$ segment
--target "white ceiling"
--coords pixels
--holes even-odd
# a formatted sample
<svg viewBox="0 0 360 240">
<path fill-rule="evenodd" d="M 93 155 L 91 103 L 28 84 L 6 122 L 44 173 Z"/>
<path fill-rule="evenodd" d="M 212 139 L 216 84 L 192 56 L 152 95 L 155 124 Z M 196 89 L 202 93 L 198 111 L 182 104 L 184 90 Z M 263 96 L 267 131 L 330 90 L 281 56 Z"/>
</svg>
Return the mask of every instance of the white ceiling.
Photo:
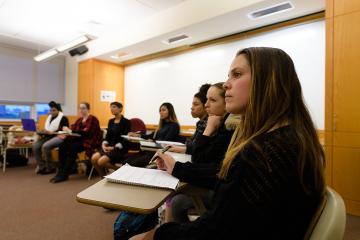
<svg viewBox="0 0 360 240">
<path fill-rule="evenodd" d="M 85 33 L 96 36 L 98 39 L 107 32 L 130 27 L 159 12 L 181 3 L 185 0 L 0 0 L 0 43 L 43 51 L 53 47 L 70 41 Z"/>
<path fill-rule="evenodd" d="M 325 5 L 324 0 L 291 0 L 290 2 L 294 5 L 294 9 L 257 20 L 253 20 L 247 17 L 248 13 L 287 1 L 285 0 L 268 0 L 255 3 L 250 6 L 235 10 L 211 19 L 176 30 L 153 38 L 118 49 L 109 52 L 98 56 L 96 58 L 117 63 L 120 63 L 135 58 L 181 46 L 194 44 L 221 37 L 272 24 L 318 12 L 325 9 Z M 191 37 L 190 39 L 171 45 L 164 44 L 163 40 L 179 35 L 180 34 L 185 34 Z M 125 52 L 131 54 L 127 57 L 123 57 L 116 60 L 110 57 L 120 52 Z"/>
<path fill-rule="evenodd" d="M 289 0 L 157 0 L 0 0 L 0 44 L 8 45 L 41 51 L 47 50 L 56 46 L 70 41 L 84 34 L 89 34 L 98 38 L 89 44 L 90 48 L 89 53 L 93 51 L 92 46 L 101 46 L 93 43 L 99 40 L 105 40 L 102 45 L 109 45 L 106 50 L 89 56 L 105 60 L 119 63 L 123 61 L 176 47 L 193 44 L 247 30 L 282 21 L 324 10 L 325 6 L 324 0 L 290 0 L 296 8 L 292 10 L 258 20 L 251 20 L 246 16 L 249 12 Z M 227 12 L 219 9 L 219 13 L 200 21 L 185 25 L 186 20 L 181 17 L 182 13 L 175 16 L 178 9 L 188 9 L 189 16 L 199 15 L 205 11 L 214 11 L 210 7 L 220 3 L 229 5 Z M 166 45 L 161 41 L 179 34 L 191 35 L 191 39 L 172 45 Z M 164 28 L 164 19 L 175 26 L 172 31 L 167 31 L 157 34 L 149 34 L 158 29 Z M 130 56 L 116 60 L 109 57 L 120 52 L 129 52 Z M 139 41 L 131 41 L 121 45 L 119 39 L 136 39 L 133 35 L 138 37 Z M 142 29 L 141 26 L 147 26 L 146 23 L 153 21 L 154 28 Z M 140 39 L 140 32 L 146 32 L 151 37 Z M 154 19 L 161 14 L 168 17 L 157 22 Z M 235 7 L 240 5 L 238 1 L 244 2 L 244 7 Z M 77 59 L 82 60 L 88 56 L 84 55 Z M 115 43 L 120 43 L 117 47 Z"/>
</svg>

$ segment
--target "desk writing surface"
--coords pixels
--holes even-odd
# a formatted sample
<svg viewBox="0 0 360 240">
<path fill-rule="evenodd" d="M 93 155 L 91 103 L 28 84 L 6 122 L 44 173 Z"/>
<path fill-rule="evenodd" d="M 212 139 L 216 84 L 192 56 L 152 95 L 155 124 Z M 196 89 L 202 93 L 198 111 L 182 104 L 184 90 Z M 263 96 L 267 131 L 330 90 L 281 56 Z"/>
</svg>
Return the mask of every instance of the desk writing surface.
<svg viewBox="0 0 360 240">
<path fill-rule="evenodd" d="M 89 187 L 78 194 L 76 198 L 78 202 L 97 206 L 129 211 L 142 214 L 147 214 L 157 210 L 157 209 L 173 191 L 171 190 L 154 188 L 137 186 L 130 185 L 117 183 L 113 183 L 109 182 L 105 179 L 104 179 Z"/>
</svg>

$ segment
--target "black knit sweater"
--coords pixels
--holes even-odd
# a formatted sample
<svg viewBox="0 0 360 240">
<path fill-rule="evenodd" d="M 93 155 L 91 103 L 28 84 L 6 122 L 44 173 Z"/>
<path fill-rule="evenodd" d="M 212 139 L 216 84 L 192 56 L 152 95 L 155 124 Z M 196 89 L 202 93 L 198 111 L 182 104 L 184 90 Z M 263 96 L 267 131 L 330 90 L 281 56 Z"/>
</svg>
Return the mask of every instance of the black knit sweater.
<svg viewBox="0 0 360 240">
<path fill-rule="evenodd" d="M 294 130 L 289 126 L 258 136 L 255 141 L 262 151 L 256 151 L 254 145 L 249 145 L 240 152 L 234 160 L 230 168 L 227 179 L 219 181 L 216 188 L 212 206 L 206 213 L 193 222 L 180 224 L 176 223 L 168 223 L 161 226 L 156 230 L 154 239 L 158 240 L 169 239 L 176 240 L 185 239 L 189 240 L 232 239 L 302 239 L 321 198 L 321 193 L 306 194 L 300 184 L 297 168 L 299 150 L 294 137 Z"/>
</svg>

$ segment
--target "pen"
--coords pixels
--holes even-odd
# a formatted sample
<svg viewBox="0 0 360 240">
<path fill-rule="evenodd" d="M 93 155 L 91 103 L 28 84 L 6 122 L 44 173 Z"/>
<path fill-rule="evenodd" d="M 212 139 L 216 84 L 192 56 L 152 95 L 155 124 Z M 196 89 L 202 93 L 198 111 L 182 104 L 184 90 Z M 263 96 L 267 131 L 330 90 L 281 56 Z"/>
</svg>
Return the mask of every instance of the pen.
<svg viewBox="0 0 360 240">
<path fill-rule="evenodd" d="M 156 152 L 149 162 L 149 164 L 153 163 L 158 157 L 158 155 Z M 161 153 L 164 153 L 170 149 L 172 147 L 169 145 L 167 146 L 161 150 Z"/>
</svg>

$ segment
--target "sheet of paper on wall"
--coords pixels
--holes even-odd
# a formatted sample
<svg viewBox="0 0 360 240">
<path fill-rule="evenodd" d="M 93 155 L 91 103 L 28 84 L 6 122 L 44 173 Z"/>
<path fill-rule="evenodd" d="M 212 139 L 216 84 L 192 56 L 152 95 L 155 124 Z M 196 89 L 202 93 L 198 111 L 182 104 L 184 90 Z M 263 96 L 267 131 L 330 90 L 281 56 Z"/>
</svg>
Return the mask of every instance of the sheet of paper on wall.
<svg viewBox="0 0 360 240">
<path fill-rule="evenodd" d="M 116 93 L 115 91 L 111 91 L 101 90 L 100 101 L 103 102 L 114 102 L 116 98 Z"/>
</svg>

